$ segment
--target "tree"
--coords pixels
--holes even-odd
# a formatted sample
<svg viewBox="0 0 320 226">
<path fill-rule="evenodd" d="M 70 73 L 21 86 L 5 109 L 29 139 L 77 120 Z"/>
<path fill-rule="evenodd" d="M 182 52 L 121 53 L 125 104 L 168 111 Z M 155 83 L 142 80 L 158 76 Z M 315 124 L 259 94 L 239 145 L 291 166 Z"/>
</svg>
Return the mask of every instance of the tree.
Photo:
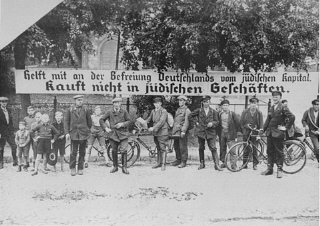
<svg viewBox="0 0 320 226">
<path fill-rule="evenodd" d="M 314 0 L 307 1 L 289 0 L 249 0 L 235 1 L 201 0 L 194 1 L 188 0 L 162 0 L 145 4 L 145 10 L 139 11 L 133 10 L 126 14 L 122 23 L 124 37 L 122 45 L 125 51 L 132 50 L 130 54 L 124 55 L 124 61 L 129 65 L 141 60 L 144 66 L 151 65 L 159 70 L 173 69 L 187 71 L 193 68 L 199 72 L 206 72 L 208 67 L 225 65 L 231 72 L 241 70 L 247 71 L 251 68 L 255 70 L 271 70 L 278 61 L 287 66 L 291 65 L 299 69 L 306 69 L 305 57 L 309 56 L 313 58 L 317 57 L 318 27 L 318 2 Z"/>
</svg>

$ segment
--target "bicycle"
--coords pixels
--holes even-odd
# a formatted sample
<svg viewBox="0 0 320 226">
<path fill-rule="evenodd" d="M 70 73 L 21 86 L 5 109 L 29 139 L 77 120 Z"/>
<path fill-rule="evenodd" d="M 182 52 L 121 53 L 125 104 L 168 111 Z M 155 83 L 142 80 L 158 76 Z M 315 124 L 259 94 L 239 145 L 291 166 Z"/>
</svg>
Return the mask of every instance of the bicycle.
<svg viewBox="0 0 320 226">
<path fill-rule="evenodd" d="M 250 161 L 253 157 L 253 150 L 256 150 L 260 159 L 261 157 L 263 162 L 267 163 L 268 159 L 267 155 L 264 154 L 265 147 L 267 143 L 265 140 L 261 139 L 260 131 L 254 128 L 250 128 L 250 133 L 247 140 L 242 142 L 237 143 L 232 146 L 227 153 L 225 159 L 227 169 L 232 172 L 236 172 L 240 171 L 248 165 Z M 293 174 L 298 172 L 302 170 L 306 163 L 306 151 L 304 146 L 299 141 L 295 140 L 285 140 L 284 143 L 283 153 L 284 157 L 283 172 L 289 174 Z M 251 141 L 250 137 L 255 137 L 258 141 L 257 146 Z M 244 154 L 246 150 L 249 150 L 248 157 L 244 159 Z"/>
<path fill-rule="evenodd" d="M 157 156 L 157 147 L 153 148 L 152 147 L 147 145 L 141 138 L 141 137 L 145 136 L 149 136 L 152 134 L 144 130 L 138 129 L 138 131 L 136 134 L 132 134 L 136 137 L 130 137 L 132 138 L 128 141 L 129 145 L 129 148 L 127 152 L 127 167 L 129 167 L 133 165 L 140 157 L 141 148 L 140 147 L 140 143 L 149 153 L 149 157 L 154 158 Z M 173 152 L 173 139 L 174 138 L 170 137 L 170 143 L 168 148 L 167 153 L 169 153 Z M 107 153 L 110 160 L 112 161 L 112 148 L 110 144 L 107 149 Z M 121 158 L 117 158 L 119 159 L 119 165 L 121 162 Z M 120 151 L 118 151 L 118 155 L 120 156 L 121 155 Z"/>
<path fill-rule="evenodd" d="M 304 147 L 308 147 L 312 152 L 312 156 L 313 154 L 312 158 L 311 156 L 312 160 L 316 159 L 315 149 L 314 148 L 312 143 L 310 143 L 310 141 L 306 138 L 310 137 L 310 133 L 307 133 L 306 131 L 303 141 L 301 141 L 302 145 L 304 145 Z M 319 134 L 315 131 L 310 131 L 313 133 L 317 135 Z"/>
<path fill-rule="evenodd" d="M 70 141 L 65 147 L 65 151 L 64 160 L 67 164 L 68 163 L 70 162 L 71 144 Z M 92 150 L 96 150 L 97 152 L 97 157 L 95 161 L 97 161 L 99 158 L 104 157 L 104 153 L 103 150 L 100 149 L 94 145 L 92 146 Z M 109 140 L 106 134 L 105 136 L 105 140 L 106 150 L 110 144 Z M 87 149 L 87 144 L 86 147 Z"/>
</svg>

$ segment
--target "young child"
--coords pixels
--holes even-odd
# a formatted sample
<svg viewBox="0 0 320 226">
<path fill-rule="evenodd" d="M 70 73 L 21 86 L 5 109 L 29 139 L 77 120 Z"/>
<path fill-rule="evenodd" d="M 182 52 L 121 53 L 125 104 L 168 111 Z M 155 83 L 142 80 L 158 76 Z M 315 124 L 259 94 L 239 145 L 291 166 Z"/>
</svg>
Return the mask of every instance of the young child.
<svg viewBox="0 0 320 226">
<path fill-rule="evenodd" d="M 30 132 L 30 138 L 31 136 L 32 144 L 30 141 L 30 143 L 32 146 L 33 152 L 32 161 L 33 165 L 33 169 L 30 171 L 34 171 L 35 169 L 35 163 L 37 155 L 37 147 L 38 143 L 37 141 L 39 137 L 38 134 L 37 130 L 36 132 Z M 35 123 L 34 121 L 31 125 L 31 129 L 30 131 L 33 129 L 37 126 L 41 124 L 41 119 L 42 115 L 41 112 L 37 112 L 35 115 Z"/>
<path fill-rule="evenodd" d="M 62 121 L 63 117 L 63 113 L 61 111 L 57 111 L 55 114 L 55 117 L 56 121 L 52 124 L 58 131 L 58 139 L 53 143 L 53 147 L 56 153 L 58 153 L 59 150 L 60 158 L 59 160 L 61 164 L 61 171 L 64 171 L 63 163 L 64 163 L 65 148 L 66 140 L 64 132 L 64 125 Z M 54 170 L 56 170 L 56 166 L 54 166 Z"/>
<path fill-rule="evenodd" d="M 30 138 L 30 134 L 28 130 L 26 130 L 26 124 L 24 121 L 20 121 L 19 124 L 19 129 L 16 133 L 15 137 L 15 141 L 17 145 L 18 151 L 18 168 L 17 172 L 21 172 L 21 171 L 22 165 L 25 172 L 26 171 L 27 173 L 29 164 L 28 162 L 29 154 Z M 23 158 L 25 162 L 23 165 Z"/>
<path fill-rule="evenodd" d="M 92 123 L 91 131 L 90 135 L 88 139 L 88 148 L 86 152 L 85 158 L 85 162 L 84 164 L 85 168 L 88 168 L 88 161 L 90 157 L 92 148 L 95 141 L 97 139 L 99 143 L 100 147 L 100 151 L 105 152 L 106 149 L 105 140 L 103 128 L 100 125 L 99 121 L 102 116 L 101 106 L 97 106 L 96 105 L 94 113 L 91 115 Z M 110 164 L 108 162 L 108 158 L 109 157 L 105 156 L 106 162 L 106 164 L 109 168 Z"/>
<path fill-rule="evenodd" d="M 49 115 L 47 114 L 43 114 L 41 118 L 42 123 L 38 125 L 30 131 L 34 132 L 38 131 L 39 140 L 38 138 L 37 154 L 35 166 L 35 172 L 32 173 L 32 177 L 38 174 L 38 169 L 40 164 L 40 160 L 41 160 L 43 156 L 43 173 L 46 174 L 49 169 L 47 169 L 47 154 L 51 148 L 51 144 L 56 140 L 59 132 L 53 126 L 49 124 Z M 52 136 L 54 136 L 53 140 Z"/>
<path fill-rule="evenodd" d="M 27 109 L 27 114 L 28 114 L 25 118 L 24 116 L 24 120 L 26 124 L 26 130 L 28 130 L 30 134 L 31 129 L 31 125 L 35 122 L 36 122 L 35 115 L 35 111 L 33 106 L 29 106 Z M 33 139 L 30 139 L 30 145 L 27 146 L 29 147 L 28 154 L 30 150 L 31 145 L 33 149 Z M 29 156 L 28 157 L 29 159 Z M 29 165 L 28 166 L 29 168 Z"/>
</svg>

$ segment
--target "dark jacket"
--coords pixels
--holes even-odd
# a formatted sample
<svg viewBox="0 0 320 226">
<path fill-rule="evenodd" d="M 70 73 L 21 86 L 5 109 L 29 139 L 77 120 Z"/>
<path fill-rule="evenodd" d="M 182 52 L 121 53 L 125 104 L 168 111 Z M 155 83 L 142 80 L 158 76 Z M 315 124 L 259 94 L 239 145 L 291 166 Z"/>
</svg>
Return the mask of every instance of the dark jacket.
<svg viewBox="0 0 320 226">
<path fill-rule="evenodd" d="M 151 120 L 153 123 L 153 136 L 168 136 L 168 125 L 167 120 L 168 114 L 166 110 L 162 106 L 158 111 L 152 110 L 150 115 L 146 120 L 146 121 L 148 124 Z"/>
<path fill-rule="evenodd" d="M 248 136 L 250 132 L 250 130 L 248 124 L 251 124 L 251 127 L 256 127 L 256 129 L 262 129 L 263 127 L 263 117 L 262 112 L 257 109 L 254 115 L 255 116 L 252 116 L 249 108 L 245 110 L 244 110 L 241 115 L 240 124 L 242 131 L 242 132 L 244 136 Z"/>
<path fill-rule="evenodd" d="M 172 131 L 172 135 L 175 136 L 180 136 L 182 131 L 183 132 L 186 133 L 188 129 L 189 125 L 189 121 L 188 118 L 191 112 L 190 111 L 187 106 L 183 106 L 178 108 L 175 114 L 173 127 Z"/>
<path fill-rule="evenodd" d="M 314 114 L 314 110 L 315 109 L 311 108 L 307 110 L 304 114 L 302 118 L 302 122 L 303 126 L 304 127 L 308 126 L 310 131 L 313 130 L 318 131 L 319 127 L 319 111 L 317 112 L 318 116 L 317 121 L 315 119 Z"/>
<path fill-rule="evenodd" d="M 0 108 L 0 132 L 1 136 L 11 136 L 14 131 L 13 123 L 11 113 L 8 109 L 9 120 L 9 122 L 8 124 L 4 113 L 1 107 Z"/>
<path fill-rule="evenodd" d="M 129 136 L 128 127 L 130 123 L 130 116 L 127 111 L 121 108 L 119 112 L 116 112 L 114 109 L 109 111 L 104 115 L 103 115 L 99 121 L 102 128 L 105 129 L 107 126 L 105 122 L 107 120 L 109 120 L 111 132 L 109 135 L 109 138 L 115 141 L 120 142 L 121 140 L 128 139 Z M 114 126 L 119 123 L 124 123 L 124 125 L 118 129 Z"/>
<path fill-rule="evenodd" d="M 38 133 L 39 138 L 48 139 L 52 139 L 57 140 L 59 131 L 53 126 L 49 124 L 45 124 L 41 123 L 31 130 L 33 133 L 37 131 Z"/>
<path fill-rule="evenodd" d="M 234 113 L 236 112 L 229 111 L 228 124 L 228 140 L 235 140 L 237 137 L 237 132 L 241 132 L 240 122 L 238 116 Z M 219 125 L 218 133 L 221 138 L 222 128 L 222 123 L 221 116 L 223 112 L 222 110 L 218 115 Z"/>
<path fill-rule="evenodd" d="M 216 137 L 217 131 L 216 131 L 219 124 L 218 117 L 218 113 L 213 109 L 209 107 L 209 110 L 207 116 L 205 113 L 204 108 L 199 108 L 193 111 L 190 116 L 191 117 L 195 119 L 195 123 L 196 125 L 194 133 L 197 136 L 204 139 L 208 139 Z M 211 127 L 207 127 L 208 123 L 212 122 L 213 126 Z"/>
<path fill-rule="evenodd" d="M 295 118 L 295 117 L 286 106 L 282 105 L 280 102 L 275 110 L 273 105 L 268 112 L 268 115 L 266 120 L 264 124 L 263 130 L 265 131 L 267 136 L 271 136 L 275 138 L 285 138 L 285 131 L 278 130 L 278 126 L 285 126 L 287 130 L 293 125 Z"/>
<path fill-rule="evenodd" d="M 87 140 L 90 134 L 90 129 L 92 125 L 91 117 L 88 110 L 84 107 L 82 106 L 79 113 L 75 106 L 74 106 L 69 109 L 66 112 L 64 119 L 64 126 L 65 134 L 70 134 L 71 141 L 72 140 Z"/>
<path fill-rule="evenodd" d="M 57 131 L 58 131 L 58 136 L 57 134 L 58 139 L 56 140 L 63 142 L 67 141 L 66 140 L 64 132 L 64 126 L 63 122 L 59 123 L 57 123 L 56 121 L 52 124 Z M 61 137 L 62 136 L 64 137 Z"/>
</svg>

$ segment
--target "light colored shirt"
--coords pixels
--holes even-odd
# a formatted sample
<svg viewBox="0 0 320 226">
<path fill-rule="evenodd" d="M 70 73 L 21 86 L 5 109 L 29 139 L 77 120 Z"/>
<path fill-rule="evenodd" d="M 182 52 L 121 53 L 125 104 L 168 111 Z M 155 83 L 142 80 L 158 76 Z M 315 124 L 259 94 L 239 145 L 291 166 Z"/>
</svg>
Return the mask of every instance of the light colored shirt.
<svg viewBox="0 0 320 226">
<path fill-rule="evenodd" d="M 207 117 L 209 110 L 209 106 L 208 108 L 204 108 L 204 111 Z"/>
<path fill-rule="evenodd" d="M 92 123 L 95 127 L 96 126 L 100 127 L 100 123 L 99 120 L 101 119 L 102 115 L 96 116 L 98 115 L 93 114 L 92 116 L 91 114 Z"/>
<path fill-rule="evenodd" d="M 228 126 L 229 112 L 225 112 L 223 111 L 221 115 L 221 123 L 223 132 L 228 132 Z"/>
</svg>

